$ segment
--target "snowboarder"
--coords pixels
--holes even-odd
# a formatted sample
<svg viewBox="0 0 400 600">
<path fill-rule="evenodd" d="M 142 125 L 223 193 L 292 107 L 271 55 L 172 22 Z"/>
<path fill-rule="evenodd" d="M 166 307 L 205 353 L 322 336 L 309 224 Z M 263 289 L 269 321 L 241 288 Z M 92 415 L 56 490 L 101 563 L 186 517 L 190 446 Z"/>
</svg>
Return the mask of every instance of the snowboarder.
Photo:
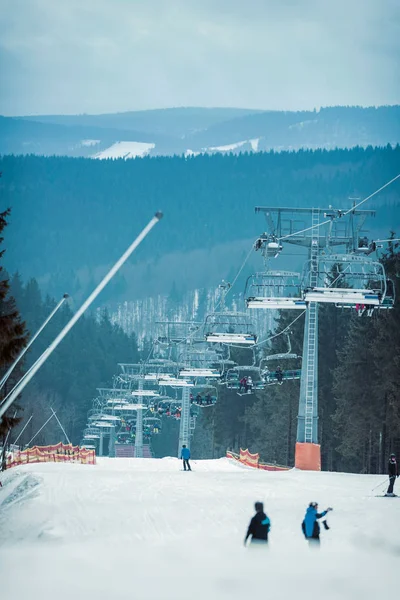
<svg viewBox="0 0 400 600">
<path fill-rule="evenodd" d="M 393 491 L 394 487 L 395 479 L 399 476 L 398 467 L 395 454 L 393 453 L 389 456 L 388 466 L 389 482 L 389 486 L 387 491 L 386 496 L 393 496 L 395 495 Z"/>
<path fill-rule="evenodd" d="M 311 544 L 320 544 L 320 528 L 318 520 L 325 516 L 329 511 L 334 510 L 329 506 L 324 512 L 318 513 L 318 502 L 310 502 L 305 515 L 304 519 L 302 523 L 302 530 L 305 537 L 309 542 Z M 326 529 L 329 529 L 325 519 L 323 522 Z"/>
<path fill-rule="evenodd" d="M 189 461 L 191 455 L 190 453 L 190 449 L 185 446 L 187 445 L 183 444 L 182 447 L 181 454 L 181 458 L 183 462 L 184 471 L 188 470 L 191 471 L 191 467 Z"/>
<path fill-rule="evenodd" d="M 251 535 L 251 544 L 268 544 L 268 534 L 270 530 L 271 524 L 270 520 L 267 516 L 264 511 L 263 502 L 255 502 L 255 508 L 256 512 L 255 516 L 251 519 L 244 542 L 245 547 L 247 540 Z"/>
<path fill-rule="evenodd" d="M 282 385 L 283 379 L 283 374 L 282 370 L 280 366 L 276 367 L 275 376 L 278 382 L 278 384 Z"/>
</svg>

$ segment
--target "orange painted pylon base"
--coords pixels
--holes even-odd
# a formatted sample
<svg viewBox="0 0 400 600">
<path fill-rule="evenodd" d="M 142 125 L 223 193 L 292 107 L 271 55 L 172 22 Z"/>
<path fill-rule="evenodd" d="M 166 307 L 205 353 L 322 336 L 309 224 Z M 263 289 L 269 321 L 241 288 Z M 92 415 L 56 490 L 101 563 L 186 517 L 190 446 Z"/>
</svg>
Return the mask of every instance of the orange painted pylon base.
<svg viewBox="0 0 400 600">
<path fill-rule="evenodd" d="M 307 443 L 303 443 L 297 442 L 295 448 L 295 467 L 302 470 L 321 471 L 321 453 L 319 444 Z"/>
</svg>

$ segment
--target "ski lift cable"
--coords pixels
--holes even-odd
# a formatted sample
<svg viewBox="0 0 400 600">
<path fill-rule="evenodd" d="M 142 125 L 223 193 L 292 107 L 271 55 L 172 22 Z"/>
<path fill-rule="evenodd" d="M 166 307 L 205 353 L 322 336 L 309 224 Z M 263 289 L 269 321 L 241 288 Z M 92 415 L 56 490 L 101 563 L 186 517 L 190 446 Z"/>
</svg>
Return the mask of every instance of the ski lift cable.
<svg viewBox="0 0 400 600">
<path fill-rule="evenodd" d="M 345 212 L 343 216 L 345 216 L 357 208 L 377 194 L 384 189 L 390 185 L 395 181 L 400 178 L 400 173 L 397 175 L 374 192 L 358 203 L 350 209 Z"/>
<path fill-rule="evenodd" d="M 254 241 L 251 246 L 250 250 L 242 264 L 232 283 L 225 294 L 225 298 L 230 291 L 233 287 L 241 273 L 252 253 L 254 248 Z M 194 337 L 198 330 L 196 330 L 187 337 L 185 341 L 178 342 L 176 345 L 177 346 L 185 344 Z M 213 309 L 215 313 L 219 307 L 221 303 L 221 298 Z M 205 318 L 199 327 L 199 329 L 207 323 Z"/>
<path fill-rule="evenodd" d="M 390 185 L 395 181 L 400 178 L 400 173 L 397 175 L 378 189 L 355 205 L 340 215 L 342 216 L 346 216 L 367 201 L 377 194 Z M 278 241 L 284 240 L 298 235 L 330 223 L 331 219 L 327 220 L 299 231 L 277 238 Z"/>
<path fill-rule="evenodd" d="M 306 310 L 304 310 L 289 324 L 281 331 L 274 335 L 260 342 L 256 343 L 253 347 L 255 347 L 264 344 L 269 341 L 287 332 L 296 321 L 306 313 Z"/>
<path fill-rule="evenodd" d="M 249 252 L 246 257 L 240 268 L 233 281 L 231 285 L 228 289 L 225 295 L 225 297 L 226 297 L 233 287 L 241 273 L 252 253 L 254 248 L 254 243 L 256 242 L 253 242 Z M 214 310 L 215 311 L 219 306 L 221 302 L 221 300 L 220 300 Z"/>
</svg>

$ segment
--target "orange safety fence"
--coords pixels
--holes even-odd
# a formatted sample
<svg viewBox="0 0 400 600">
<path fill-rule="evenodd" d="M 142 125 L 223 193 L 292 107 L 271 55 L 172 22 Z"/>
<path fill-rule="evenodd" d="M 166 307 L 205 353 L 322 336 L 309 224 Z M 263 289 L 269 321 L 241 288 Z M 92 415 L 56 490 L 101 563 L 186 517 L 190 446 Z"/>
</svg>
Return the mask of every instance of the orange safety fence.
<svg viewBox="0 0 400 600">
<path fill-rule="evenodd" d="M 259 460 L 259 453 L 251 454 L 248 449 L 244 450 L 240 448 L 240 455 L 236 454 L 227 450 L 226 457 L 239 462 L 244 465 L 263 470 L 274 471 L 285 471 L 290 469 L 290 467 L 273 465 L 262 463 Z"/>
<path fill-rule="evenodd" d="M 33 463 L 52 462 L 62 463 L 66 462 L 70 462 L 95 465 L 95 451 L 91 449 L 87 449 L 76 446 L 72 446 L 72 444 L 65 444 L 61 443 L 49 446 L 35 446 L 22 451 L 14 452 L 7 457 L 6 464 L 6 469 L 16 466 Z"/>
</svg>

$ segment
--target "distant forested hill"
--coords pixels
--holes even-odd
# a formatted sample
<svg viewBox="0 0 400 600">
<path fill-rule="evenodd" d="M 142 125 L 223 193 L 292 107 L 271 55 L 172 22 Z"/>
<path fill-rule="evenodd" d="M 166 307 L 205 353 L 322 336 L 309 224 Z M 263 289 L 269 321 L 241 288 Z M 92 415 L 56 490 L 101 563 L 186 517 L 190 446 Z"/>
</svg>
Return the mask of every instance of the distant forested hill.
<svg viewBox="0 0 400 600">
<path fill-rule="evenodd" d="M 191 158 L 169 157 L 101 161 L 79 158 L 23 156 L 19 157 L 5 156 L 0 159 L 0 190 L 1 206 L 12 208 L 11 223 L 7 231 L 5 265 L 12 272 L 18 269 L 24 277 L 37 276 L 43 289 L 53 294 L 65 291 L 79 295 L 93 287 L 109 264 L 114 262 L 158 209 L 163 209 L 165 216 L 101 298 L 112 301 L 170 292 L 173 282 L 180 291 L 217 284 L 224 277 L 232 278 L 250 249 L 252 241 L 266 228 L 263 217 L 254 213 L 255 205 L 286 206 L 329 206 L 345 208 L 350 206 L 349 195 L 366 197 L 399 172 L 400 146 L 381 148 L 355 148 L 350 150 L 310 151 L 232 155 L 203 155 Z M 400 230 L 400 180 L 367 203 L 369 208 L 379 207 L 378 215 L 369 225 L 375 235 L 387 235 L 390 229 Z M 262 266 L 258 254 L 248 267 L 259 270 Z M 300 261 L 296 254 L 290 261 Z"/>
<path fill-rule="evenodd" d="M 95 115 L 48 115 L 18 118 L 0 118 L 0 154 L 28 154 L 76 156 L 88 156 L 106 158 L 110 156 L 130 158 L 134 155 L 166 156 L 196 153 L 228 153 L 259 152 L 269 150 L 294 150 L 302 148 L 347 148 L 358 146 L 395 144 L 400 143 L 400 106 L 358 107 L 337 106 L 310 111 L 264 111 L 230 108 L 178 108 Z M 138 149 L 137 144 L 147 142 L 151 146 Z M 127 143 L 134 147 L 131 153 L 127 151 Z"/>
<path fill-rule="evenodd" d="M 71 126 L 100 127 L 115 129 L 139 131 L 169 136 L 179 138 L 210 128 L 216 124 L 248 115 L 262 113 L 253 109 L 188 107 L 186 108 L 172 108 L 92 115 L 85 114 L 79 115 L 55 115 L 23 117 L 25 119 L 47 123 Z"/>
</svg>

